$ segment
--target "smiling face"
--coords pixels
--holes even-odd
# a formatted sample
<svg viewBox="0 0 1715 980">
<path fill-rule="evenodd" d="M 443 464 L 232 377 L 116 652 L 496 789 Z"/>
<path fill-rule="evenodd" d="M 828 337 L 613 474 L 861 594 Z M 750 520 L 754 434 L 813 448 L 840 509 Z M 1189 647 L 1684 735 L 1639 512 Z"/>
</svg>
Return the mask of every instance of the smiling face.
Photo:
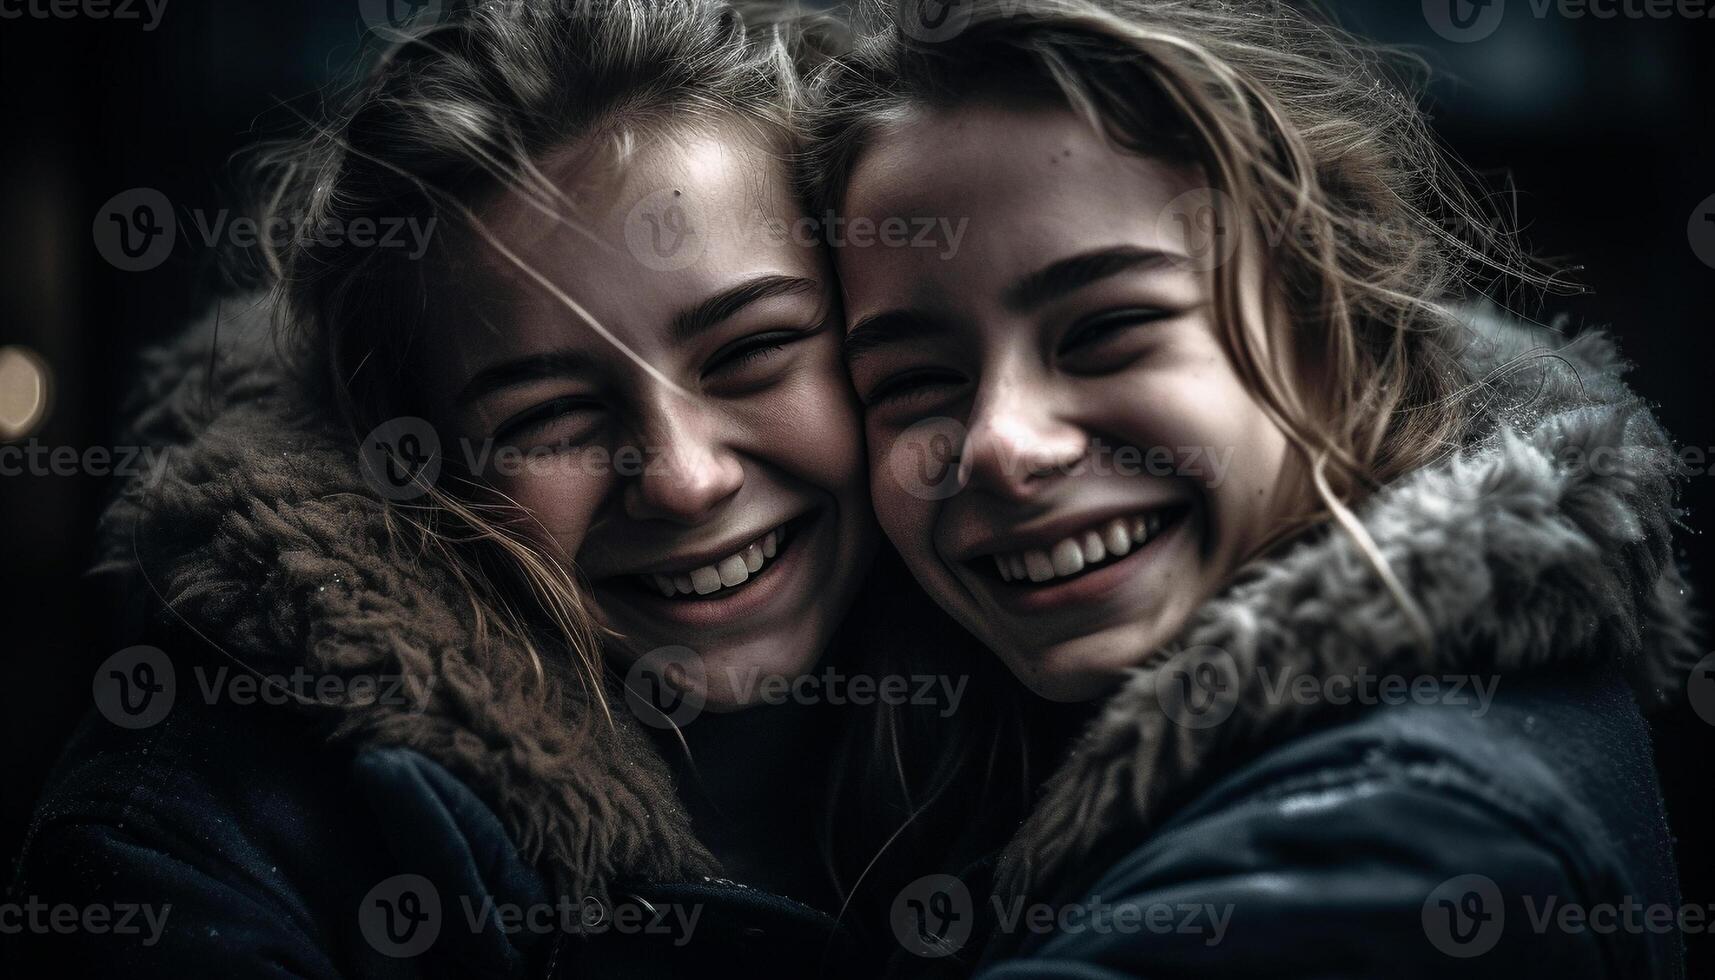
<svg viewBox="0 0 1715 980">
<path fill-rule="evenodd" d="M 573 148 L 544 168 L 575 206 L 575 220 L 562 220 L 510 193 L 480 214 L 500 243 L 478 248 L 471 275 L 459 277 L 419 356 L 428 413 L 480 484 L 518 504 L 530 517 L 525 532 L 552 555 L 577 565 L 604 623 L 619 633 L 620 668 L 659 647 L 682 644 L 697 652 L 701 669 L 686 674 L 715 710 L 747 704 L 755 694 L 746 677 L 802 674 L 817 662 L 854 596 L 874 548 L 858 416 L 843 365 L 830 276 L 820 252 L 758 231 L 759 218 L 789 222 L 797 216 L 781 166 L 746 130 L 734 125 L 708 133 L 665 136 L 640 146 L 623 167 L 600 167 Z M 581 306 L 602 328 L 592 327 L 553 292 Z M 518 269 L 502 248 L 542 275 L 545 283 Z"/>
<path fill-rule="evenodd" d="M 1038 694 L 1057 700 L 1091 699 L 1174 634 L 1266 536 L 1302 485 L 1285 436 L 1236 375 L 1218 337 L 1210 306 L 1211 278 L 1196 223 L 1164 220 L 1176 198 L 1199 187 L 1194 173 L 1117 151 L 1068 110 L 975 104 L 917 114 L 883 129 L 862 156 L 846 188 L 846 215 L 880 221 L 892 216 L 970 218 L 966 238 L 950 259 L 915 249 L 845 248 L 836 255 L 846 300 L 850 369 L 865 411 L 875 506 L 883 527 L 924 587 Z M 1261 310 L 1261 290 L 1252 286 L 1244 299 L 1248 320 Z M 959 468 L 944 480 L 931 471 L 936 461 Z"/>
</svg>

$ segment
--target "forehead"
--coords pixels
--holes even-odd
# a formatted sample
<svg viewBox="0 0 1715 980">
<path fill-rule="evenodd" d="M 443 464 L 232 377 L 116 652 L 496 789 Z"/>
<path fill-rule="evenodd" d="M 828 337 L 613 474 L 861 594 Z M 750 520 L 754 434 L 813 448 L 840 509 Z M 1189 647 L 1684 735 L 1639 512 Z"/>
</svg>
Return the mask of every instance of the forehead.
<svg viewBox="0 0 1715 980">
<path fill-rule="evenodd" d="M 1195 171 L 1117 150 L 1089 124 L 1066 108 L 1050 105 L 1014 106 L 977 101 L 951 108 L 921 109 L 883 127 L 860 158 L 845 191 L 848 217 L 968 220 L 968 231 L 956 255 L 944 258 L 916 249 L 848 249 L 837 253 L 848 287 L 870 285 L 875 277 L 922 276 L 978 268 L 993 276 L 1020 275 L 1062 255 L 1119 244 L 1179 251 L 1184 234 L 1170 218 L 1174 200 L 1200 186 Z"/>
<path fill-rule="evenodd" d="M 658 346 L 672 317 L 703 298 L 757 274 L 815 275 L 817 252 L 767 234 L 770 221 L 789 221 L 798 214 L 783 162 L 755 128 L 735 122 L 664 133 L 626 145 L 614 140 L 562 148 L 541 165 L 544 181 L 507 189 L 475 212 L 481 225 L 471 229 L 450 285 L 458 297 L 442 319 L 445 348 L 466 364 L 488 362 L 503 354 L 548 347 L 611 346 L 566 306 L 570 298 L 621 340 L 640 348 Z"/>
</svg>

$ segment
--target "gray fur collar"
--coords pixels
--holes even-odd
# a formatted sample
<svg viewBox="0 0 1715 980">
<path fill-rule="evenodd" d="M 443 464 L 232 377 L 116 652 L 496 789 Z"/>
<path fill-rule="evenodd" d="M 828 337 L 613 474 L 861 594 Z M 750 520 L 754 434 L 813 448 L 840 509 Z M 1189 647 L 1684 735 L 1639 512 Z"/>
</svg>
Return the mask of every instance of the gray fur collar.
<svg viewBox="0 0 1715 980">
<path fill-rule="evenodd" d="M 540 862 L 578 894 L 603 894 L 606 883 L 621 876 L 681 881 L 718 873 L 714 859 L 693 834 L 662 759 L 621 711 L 609 726 L 553 679 L 540 681 L 519 648 L 474 638 L 469 601 L 434 563 L 389 549 L 383 508 L 359 476 L 353 439 L 316 413 L 271 343 L 267 307 L 249 300 L 228 303 L 174 345 L 146 354 L 143 389 L 132 395 L 130 444 L 165 450 L 156 469 L 126 486 L 103 517 L 101 572 L 135 576 L 143 592 L 158 595 L 175 617 L 241 663 L 269 674 L 303 667 L 314 674 L 401 679 L 414 702 L 325 709 L 328 735 L 358 748 L 396 746 L 418 750 L 467 783 L 493 808 L 527 861 Z"/>
<path fill-rule="evenodd" d="M 1335 530 L 1257 563 L 1234 586 L 1202 608 L 1177 642 L 1132 672 L 1047 786 L 1044 797 L 999 859 L 996 883 L 1007 894 L 1029 893 L 1056 881 L 1106 835 L 1122 828 L 1146 829 L 1162 818 L 1164 803 L 1236 748 L 1276 743 L 1314 718 L 1317 708 L 1267 696 L 1283 676 L 1499 674 L 1552 664 L 1611 660 L 1624 667 L 1643 706 L 1656 707 L 1674 697 L 1700 651 L 1686 589 L 1672 556 L 1676 462 L 1668 436 L 1621 379 L 1626 367 L 1605 335 L 1590 332 L 1571 340 L 1480 315 L 1467 356 L 1475 378 L 1488 378 L 1474 431 L 1463 452 L 1396 482 L 1358 509 L 1359 518 L 1408 593 L 1419 601 L 1435 642 L 1428 653 L 1412 641 L 1417 632 L 1347 535 Z M 1195 657 L 1222 671 L 1225 691 L 1197 717 L 1179 708 L 1175 675 L 1196 662 Z M 1220 717 L 1226 720 L 1204 727 L 1174 721 Z"/>
</svg>

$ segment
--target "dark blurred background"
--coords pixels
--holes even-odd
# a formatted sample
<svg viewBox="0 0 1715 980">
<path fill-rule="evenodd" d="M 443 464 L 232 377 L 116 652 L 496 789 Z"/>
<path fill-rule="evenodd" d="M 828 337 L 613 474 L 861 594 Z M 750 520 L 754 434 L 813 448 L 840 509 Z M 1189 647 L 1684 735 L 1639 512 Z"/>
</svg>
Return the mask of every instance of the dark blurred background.
<svg viewBox="0 0 1715 980">
<path fill-rule="evenodd" d="M 77 447 L 108 445 L 135 352 L 192 316 L 225 279 L 199 228 L 245 202 L 233 155 L 258 139 L 291 132 L 298 112 L 315 114 L 318 90 L 348 70 L 375 43 L 364 15 L 382 7 L 359 0 L 271 3 L 248 0 L 123 0 L 52 4 L 45 0 L 0 0 L 0 218 L 5 261 L 0 263 L 0 442 Z M 1345 0 L 1327 8 L 1348 28 L 1422 54 L 1437 72 L 1428 107 L 1443 138 L 1493 184 L 1512 182 L 1525 239 L 1537 254 L 1574 266 L 1589 293 L 1526 312 L 1612 326 L 1639 370 L 1635 377 L 1681 442 L 1715 456 L 1709 369 L 1715 362 L 1715 220 L 1715 156 L 1710 149 L 1715 70 L 1715 16 L 1715 4 L 1690 0 L 1664 18 L 1638 15 L 1667 7 L 1630 0 L 1596 0 L 1592 5 L 1509 0 L 1474 9 L 1464 0 Z M 0 476 L 0 643 L 6 662 L 0 693 L 0 849 L 7 876 L 40 782 L 89 698 L 93 667 L 117 648 L 112 613 L 81 577 L 93 558 L 93 528 L 108 482 L 95 476 Z M 1659 762 L 1678 843 L 1686 902 L 1715 903 L 1715 809 L 1708 786 L 1714 729 L 1685 707 L 1655 720 Z M 170 255 L 145 271 L 123 271 L 98 248 L 99 218 L 115 196 L 140 189 L 159 191 L 181 229 Z M 1685 553 L 1702 596 L 1715 590 L 1715 561 L 1708 534 L 1715 475 L 1690 479 Z M 1707 937 L 1691 937 L 1693 975 L 1715 975 Z M 131 194 L 125 212 L 151 199 Z"/>
</svg>

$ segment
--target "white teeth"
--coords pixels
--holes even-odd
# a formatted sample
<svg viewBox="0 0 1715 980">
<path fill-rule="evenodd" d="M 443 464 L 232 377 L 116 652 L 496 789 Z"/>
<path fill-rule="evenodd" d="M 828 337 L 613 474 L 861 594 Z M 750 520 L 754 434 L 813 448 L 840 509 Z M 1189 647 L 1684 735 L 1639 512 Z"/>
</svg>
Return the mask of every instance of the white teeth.
<svg viewBox="0 0 1715 980">
<path fill-rule="evenodd" d="M 767 562 L 778 554 L 782 539 L 779 529 L 769 532 L 735 553 L 713 564 L 684 573 L 667 574 L 651 573 L 641 576 L 666 597 L 691 594 L 708 595 L 723 588 L 730 588 L 742 584 L 755 574 L 761 571 Z"/>
<path fill-rule="evenodd" d="M 1123 520 L 1117 518 L 1107 523 L 1105 531 L 1105 542 L 1108 552 L 1112 555 L 1118 557 L 1128 554 L 1131 549 L 1131 537 Z"/>
<path fill-rule="evenodd" d="M 1047 553 L 1038 549 L 1031 549 L 1023 553 L 1023 558 L 1030 580 L 1034 582 L 1046 581 L 1054 576 L 1054 567 Z"/>
<path fill-rule="evenodd" d="M 1072 575 L 1083 570 L 1085 562 L 1079 543 L 1071 539 L 1065 539 L 1055 545 L 1051 554 L 1055 575 L 1063 577 Z"/>
<path fill-rule="evenodd" d="M 1123 557 L 1146 543 L 1161 530 L 1163 522 L 1162 512 L 1158 510 L 1134 517 L 1114 518 L 1096 527 L 1059 541 L 1050 549 L 1032 549 L 993 555 L 996 565 L 1003 582 L 1021 582 L 1027 579 L 1036 583 L 1079 574 L 1092 565 L 1111 559 Z"/>
<path fill-rule="evenodd" d="M 1097 532 L 1092 530 L 1085 533 L 1082 540 L 1082 552 L 1086 564 L 1092 564 L 1104 560 L 1107 554 L 1101 535 Z"/>
<path fill-rule="evenodd" d="M 690 574 L 693 586 L 697 594 L 704 595 L 714 592 L 721 587 L 721 577 L 715 566 L 705 566 L 694 570 Z"/>
<path fill-rule="evenodd" d="M 736 554 L 721 561 L 717 566 L 720 583 L 726 587 L 732 587 L 742 583 L 748 579 L 749 573 L 742 554 Z"/>
</svg>

